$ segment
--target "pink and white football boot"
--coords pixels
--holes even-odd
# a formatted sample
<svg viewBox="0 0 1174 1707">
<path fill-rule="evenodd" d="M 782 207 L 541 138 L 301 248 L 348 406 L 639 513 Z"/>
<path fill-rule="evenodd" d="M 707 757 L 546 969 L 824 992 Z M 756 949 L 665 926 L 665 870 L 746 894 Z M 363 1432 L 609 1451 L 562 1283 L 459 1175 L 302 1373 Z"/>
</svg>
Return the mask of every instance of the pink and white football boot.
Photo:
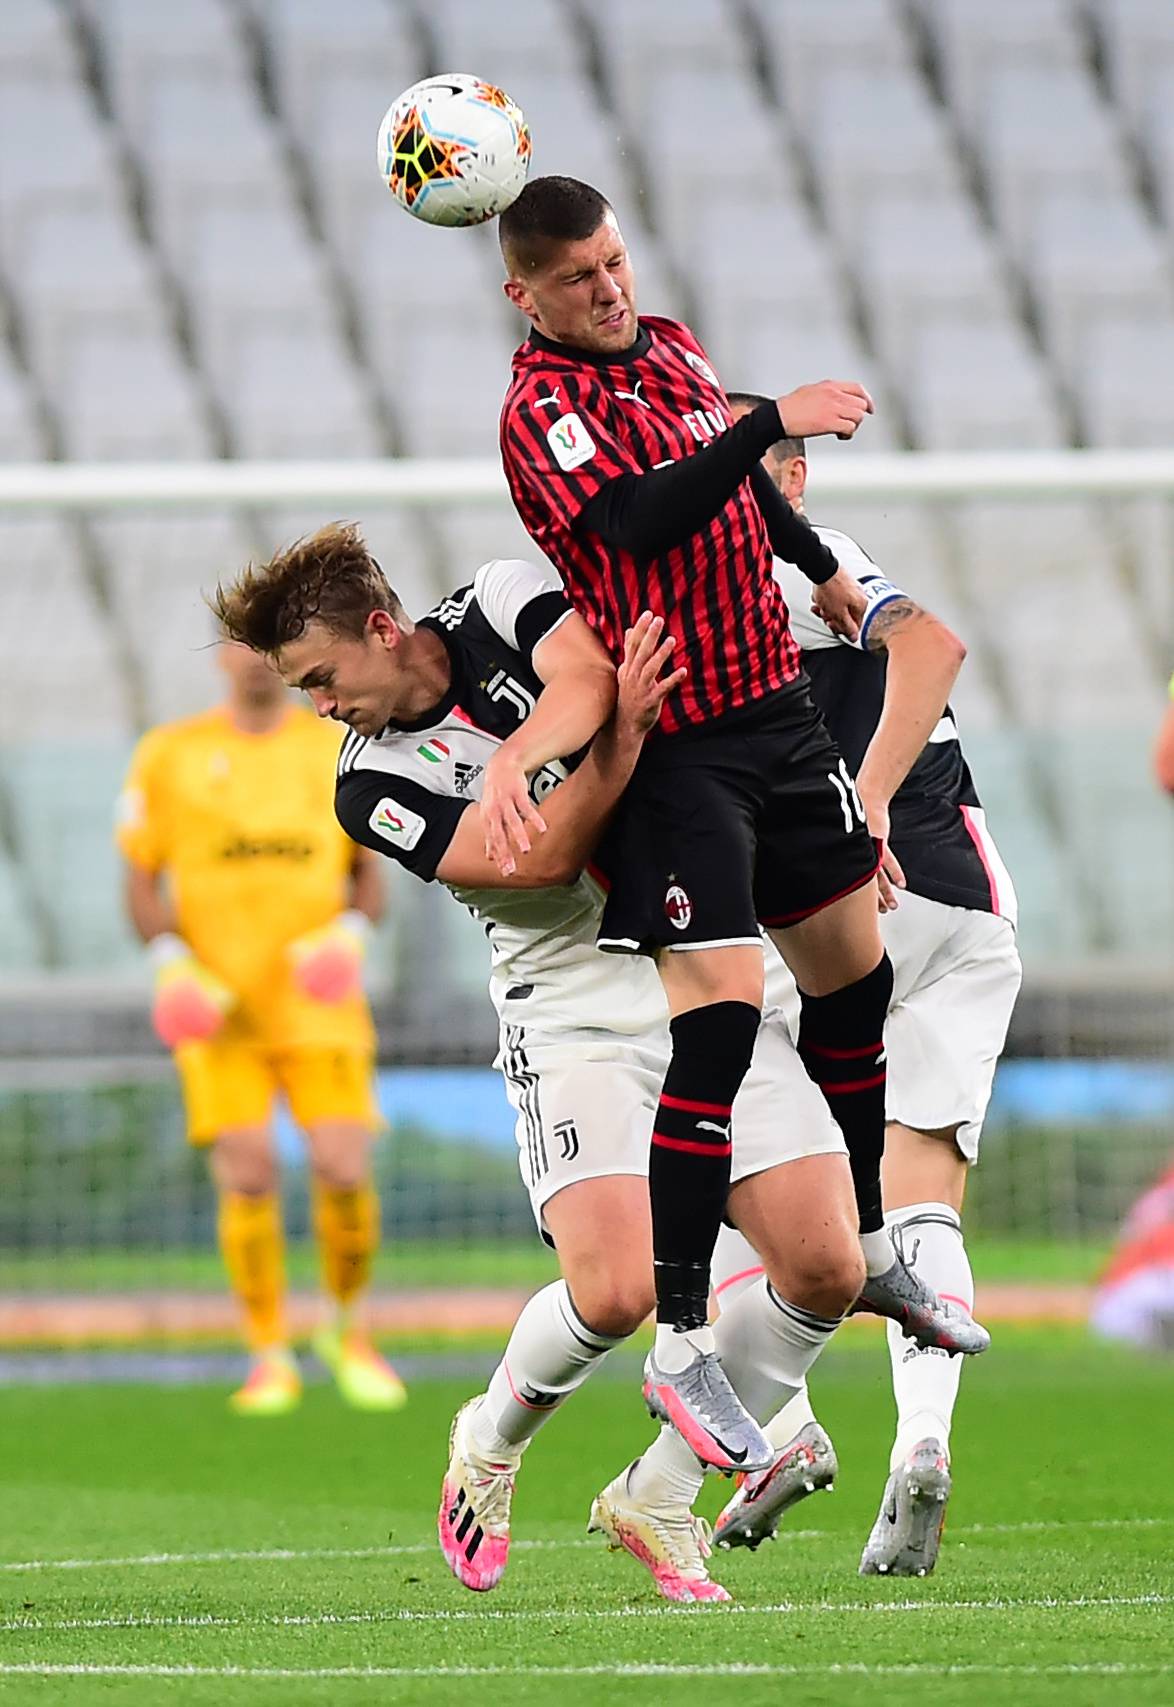
<svg viewBox="0 0 1174 1707">
<path fill-rule="evenodd" d="M 711 1527 L 684 1506 L 641 1506 L 628 1491 L 630 1465 L 594 1499 L 587 1533 L 603 1533 L 611 1550 L 624 1550 L 648 1570 L 661 1596 L 678 1603 L 730 1602 L 730 1592 L 709 1577 L 705 1562 L 711 1551 Z"/>
<path fill-rule="evenodd" d="M 510 1549 L 510 1507 L 521 1453 L 507 1462 L 491 1462 L 480 1456 L 472 1443 L 469 1418 L 482 1399 L 478 1395 L 458 1410 L 450 1432 L 450 1459 L 442 1486 L 438 1518 L 438 1535 L 443 1555 L 452 1572 L 465 1587 L 481 1593 L 492 1589 L 499 1583 L 505 1571 Z"/>
</svg>

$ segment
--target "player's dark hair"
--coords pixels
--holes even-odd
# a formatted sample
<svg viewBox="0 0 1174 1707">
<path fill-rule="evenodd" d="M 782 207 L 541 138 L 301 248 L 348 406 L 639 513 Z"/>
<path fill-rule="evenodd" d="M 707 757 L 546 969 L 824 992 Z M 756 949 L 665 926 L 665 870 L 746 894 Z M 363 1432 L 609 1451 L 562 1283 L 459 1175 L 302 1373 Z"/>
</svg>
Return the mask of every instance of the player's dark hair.
<svg viewBox="0 0 1174 1707">
<path fill-rule="evenodd" d="M 544 263 L 556 245 L 588 238 L 596 231 L 610 210 L 610 205 L 598 190 L 577 179 L 561 176 L 544 176 L 529 181 L 514 202 L 500 215 L 498 232 L 501 249 L 509 270 L 531 269 Z"/>
<path fill-rule="evenodd" d="M 778 440 L 770 449 L 769 455 L 779 461 L 798 456 L 806 457 L 805 440 L 801 437 L 789 437 Z M 730 404 L 747 410 L 751 410 L 774 400 L 761 394 L 739 391 L 731 391 L 726 394 Z"/>
<path fill-rule="evenodd" d="M 334 522 L 297 541 L 262 564 L 249 564 L 231 584 L 220 583 L 209 602 L 225 636 L 268 656 L 300 637 L 311 620 L 319 620 L 335 633 L 361 638 L 371 612 L 382 609 L 398 621 L 404 619 L 403 607 L 366 544 L 356 523 Z"/>
</svg>

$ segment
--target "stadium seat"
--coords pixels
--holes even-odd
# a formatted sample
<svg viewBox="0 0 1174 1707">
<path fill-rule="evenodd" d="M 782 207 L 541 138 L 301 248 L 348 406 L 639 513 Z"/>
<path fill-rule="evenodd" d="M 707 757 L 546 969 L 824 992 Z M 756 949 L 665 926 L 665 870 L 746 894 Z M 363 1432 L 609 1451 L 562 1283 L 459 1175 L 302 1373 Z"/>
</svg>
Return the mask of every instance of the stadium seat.
<svg viewBox="0 0 1174 1707">
<path fill-rule="evenodd" d="M 1135 605 L 1119 573 L 1109 529 L 1099 507 L 1077 501 L 1019 502 L 991 500 L 961 502 L 952 512 L 957 570 L 986 626 L 991 650 L 1002 659 L 1007 698 L 1022 728 L 1043 731 L 1055 728 L 1060 718 L 1067 729 L 1129 729 L 1146 726 L 1158 687 Z"/>
<path fill-rule="evenodd" d="M 984 101 L 984 121 L 974 137 L 974 149 L 984 169 L 995 219 L 1012 247 L 1022 253 L 1042 198 L 1055 192 L 1127 194 L 1130 180 L 1117 117 L 1100 97 L 1084 68 L 1026 69 L 1011 67 L 991 73 Z"/>
<path fill-rule="evenodd" d="M 1167 229 L 1174 225 L 1174 104 L 1157 105 L 1146 115 L 1141 140 L 1141 148 L 1153 186 L 1155 199 Z"/>
<path fill-rule="evenodd" d="M 125 211 L 127 200 L 115 134 L 97 115 L 89 93 L 70 81 L 44 87 L 0 77 L 0 258 L 6 266 L 22 254 L 31 224 L 49 208 L 90 214 L 106 208 L 115 214 Z"/>
<path fill-rule="evenodd" d="M 43 950 L 30 909 L 27 894 L 18 868 L 5 850 L 0 850 L 0 964 L 8 975 L 33 969 L 42 962 Z"/>
<path fill-rule="evenodd" d="M 526 533 L 509 499 L 501 504 L 454 504 L 435 517 L 435 528 L 439 544 L 437 578 L 437 597 L 469 582 L 479 564 L 495 558 L 516 558 L 532 562 L 544 569 L 550 567 L 546 558 Z"/>
<path fill-rule="evenodd" d="M 501 404 L 510 381 L 510 361 L 514 343 L 504 322 L 493 341 L 482 328 L 471 333 L 422 325 L 403 347 L 382 346 L 377 353 L 382 380 L 395 400 L 405 446 L 413 455 L 446 457 L 496 457 Z"/>
<path fill-rule="evenodd" d="M 15 363 L 6 344 L 0 340 L 0 462 L 37 460 L 46 454 L 44 427 L 28 377 Z"/>
<path fill-rule="evenodd" d="M 20 258 L 14 256 L 9 270 L 32 363 L 49 391 L 58 392 L 76 346 L 97 335 L 170 337 L 170 316 L 154 253 L 142 244 L 126 215 L 108 208 L 84 211 L 51 207 L 30 222 Z"/>
<path fill-rule="evenodd" d="M 959 196 L 964 193 L 961 169 L 942 112 L 933 105 L 922 83 L 909 70 L 881 66 L 878 70 L 830 68 L 820 80 L 820 98 L 803 133 L 829 221 L 844 243 L 849 243 L 865 208 L 879 195 L 900 193 L 910 198 Z"/>
<path fill-rule="evenodd" d="M 1055 69 L 1082 72 L 1086 50 L 1072 0 L 986 0 L 977 8 L 970 0 L 940 0 L 923 8 L 923 16 L 932 36 L 951 110 L 967 137 L 973 140 L 990 120 L 986 108 L 992 74 L 1008 68 L 1022 69 L 1031 75 Z"/>
<path fill-rule="evenodd" d="M 781 106 L 796 134 L 803 132 L 820 97 L 822 78 L 829 69 L 863 69 L 871 73 L 906 70 L 912 67 L 911 46 L 898 0 L 839 0 L 831 7 L 823 0 L 752 0 L 751 11 L 762 37 L 774 84 L 781 97 Z"/>
<path fill-rule="evenodd" d="M 1098 27 L 1109 85 L 1115 98 L 1126 111 L 1132 129 L 1143 132 L 1158 113 L 1170 111 L 1170 92 L 1174 75 L 1174 12 L 1166 0 L 1090 0 L 1090 8 Z"/>
<path fill-rule="evenodd" d="M 0 745 L 71 739 L 83 725 L 88 738 L 99 740 L 124 735 L 131 727 L 130 696 L 118 665 L 109 622 L 83 567 L 74 530 L 61 521 L 37 517 L 0 520 L 0 677 L 5 683 L 0 702 Z"/>
<path fill-rule="evenodd" d="M 54 964 L 67 969 L 110 970 L 139 963 L 141 950 L 122 914 L 120 861 L 114 842 L 115 810 L 130 753 L 130 740 L 101 744 L 87 723 L 84 736 L 49 738 L 2 751 L 0 768 L 14 806 L 15 834 L 26 876 L 50 922 Z"/>
<path fill-rule="evenodd" d="M 319 0 L 255 0 L 254 11 L 262 32 L 267 63 L 278 105 L 293 138 L 304 143 L 319 136 L 322 106 L 334 100 L 337 90 L 355 76 L 372 79 L 373 105 L 352 108 L 351 122 L 357 141 L 362 140 L 365 167 L 369 171 L 374 160 L 377 128 L 387 107 L 400 91 L 425 74 L 419 38 L 409 9 L 398 0 L 334 0 L 326 6 Z M 381 95 L 375 92 L 374 80 L 382 81 Z"/>
<path fill-rule="evenodd" d="M 9 80 L 44 89 L 49 86 L 74 82 L 80 73 L 75 41 L 69 29 L 67 15 L 53 0 L 8 0 L 0 10 L 0 64 L 6 84 Z"/>
<path fill-rule="evenodd" d="M 220 395 L 236 453 L 245 457 L 326 459 L 379 456 L 384 444 L 366 376 L 360 375 L 338 336 L 308 323 L 300 326 L 292 315 L 271 329 L 254 331 L 237 346 L 234 372 L 225 378 Z"/>
<path fill-rule="evenodd" d="M 199 458 L 214 453 L 206 402 L 197 378 L 182 360 L 171 338 L 149 332 L 116 334 L 100 330 L 75 342 L 53 398 L 65 451 L 77 460 Z"/>
<path fill-rule="evenodd" d="M 221 691 L 211 645 L 215 627 L 205 600 L 219 579 L 231 575 L 253 557 L 255 546 L 243 524 L 231 515 L 199 510 L 191 512 L 112 514 L 95 520 L 92 526 L 116 620 L 134 659 L 143 691 L 143 715 L 148 724 L 194 713 L 211 704 Z"/>
<path fill-rule="evenodd" d="M 620 113 L 635 139 L 641 136 L 649 86 L 649 66 L 655 66 L 658 77 L 677 68 L 692 72 L 701 65 L 713 71 L 747 69 L 750 63 L 750 42 L 741 27 L 737 9 L 727 0 L 645 0 L 637 7 L 624 0 L 596 0 L 588 15 L 599 46 L 608 83 Z M 705 111 L 695 114 L 697 124 L 705 122 Z"/>
<path fill-rule="evenodd" d="M 1017 322 L 1009 320 L 984 325 L 962 318 L 936 320 L 916 331 L 909 361 L 906 401 L 915 444 L 928 449 L 953 450 L 1046 448 L 1064 443 L 1068 436 L 1047 369 Z"/>
<path fill-rule="evenodd" d="M 562 74 L 583 61 L 582 36 L 560 0 L 526 0 L 523 28 L 504 28 L 502 14 L 479 0 L 429 0 L 428 25 L 435 47 L 433 58 L 440 72 L 476 68 L 477 74 L 504 87 L 516 100 L 522 100 L 514 85 L 534 77 Z"/>
<path fill-rule="evenodd" d="M 1012 320 L 1014 311 L 1003 261 L 978 219 L 972 203 L 957 196 L 912 199 L 902 196 L 879 196 L 863 210 L 858 225 L 842 248 L 846 260 L 854 260 L 863 282 L 862 298 L 875 343 L 894 384 L 900 386 L 914 351 L 917 335 L 937 318 L 963 320 L 974 325 L 995 325 Z"/>
<path fill-rule="evenodd" d="M 250 71 L 238 15 L 229 0 L 167 0 L 165 7 L 145 0 L 87 0 L 87 8 L 99 51 L 99 60 L 110 101 L 132 141 L 140 150 L 145 147 L 157 121 L 161 93 L 171 87 L 176 73 L 192 84 L 204 87 L 206 128 L 210 133 L 220 125 L 220 92 L 226 85 L 243 85 Z"/>
<path fill-rule="evenodd" d="M 1107 322 L 1091 326 L 1073 381 L 1085 443 L 1107 447 L 1142 446 L 1168 447 L 1174 440 L 1174 400 L 1165 384 L 1153 384 L 1154 376 L 1174 371 L 1174 323 L 1168 315 Z"/>
<path fill-rule="evenodd" d="M 1088 340 L 1094 325 L 1106 322 L 1169 317 L 1174 325 L 1174 269 L 1169 247 L 1144 215 L 1136 199 L 1117 196 L 1060 196 L 1043 198 L 1034 211 L 1023 254 L 1024 269 L 1035 296 L 1048 347 L 1070 382 L 1086 364 Z"/>
</svg>

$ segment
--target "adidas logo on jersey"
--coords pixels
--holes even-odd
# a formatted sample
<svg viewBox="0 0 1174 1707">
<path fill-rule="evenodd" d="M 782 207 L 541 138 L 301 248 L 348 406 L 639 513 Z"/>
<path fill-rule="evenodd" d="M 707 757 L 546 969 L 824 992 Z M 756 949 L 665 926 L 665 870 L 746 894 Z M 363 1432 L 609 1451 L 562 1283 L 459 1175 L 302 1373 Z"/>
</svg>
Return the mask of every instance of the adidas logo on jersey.
<svg viewBox="0 0 1174 1707">
<path fill-rule="evenodd" d="M 468 793 L 472 786 L 481 775 L 484 769 L 483 765 L 456 761 L 454 765 L 454 777 L 456 792 L 463 795 Z"/>
</svg>

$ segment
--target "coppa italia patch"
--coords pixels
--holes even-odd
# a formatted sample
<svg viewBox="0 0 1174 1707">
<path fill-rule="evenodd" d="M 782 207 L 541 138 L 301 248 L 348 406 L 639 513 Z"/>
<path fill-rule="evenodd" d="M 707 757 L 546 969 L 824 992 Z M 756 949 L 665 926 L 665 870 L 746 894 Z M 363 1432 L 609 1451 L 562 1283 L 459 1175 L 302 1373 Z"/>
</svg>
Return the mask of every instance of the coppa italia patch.
<svg viewBox="0 0 1174 1707">
<path fill-rule="evenodd" d="M 417 755 L 427 762 L 434 764 L 441 763 L 450 756 L 451 750 L 445 743 L 436 738 L 432 738 L 417 747 Z"/>
</svg>

